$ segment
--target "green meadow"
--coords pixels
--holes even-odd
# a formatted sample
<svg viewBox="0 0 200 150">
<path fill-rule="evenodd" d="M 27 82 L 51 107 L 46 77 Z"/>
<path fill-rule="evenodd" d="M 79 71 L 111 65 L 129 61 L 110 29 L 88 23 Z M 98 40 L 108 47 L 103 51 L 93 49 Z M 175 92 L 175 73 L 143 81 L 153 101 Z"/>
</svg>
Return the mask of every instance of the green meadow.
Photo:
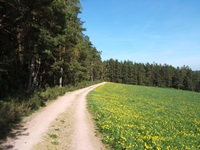
<svg viewBox="0 0 200 150">
<path fill-rule="evenodd" d="M 108 83 L 97 88 L 88 94 L 88 107 L 96 122 L 98 129 L 104 136 L 104 143 L 109 145 L 110 149 L 120 149 L 118 150 L 127 149 L 153 149 L 157 150 L 162 149 L 178 149 L 176 150 L 185 149 L 200 149 L 200 93 L 171 89 L 152 87 L 111 83 Z"/>
</svg>

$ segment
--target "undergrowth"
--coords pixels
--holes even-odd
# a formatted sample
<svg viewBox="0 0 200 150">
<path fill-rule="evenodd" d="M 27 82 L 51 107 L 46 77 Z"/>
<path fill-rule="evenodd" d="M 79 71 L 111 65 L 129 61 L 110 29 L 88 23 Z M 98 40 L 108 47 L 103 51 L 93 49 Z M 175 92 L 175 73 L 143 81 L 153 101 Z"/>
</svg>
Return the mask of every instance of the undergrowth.
<svg viewBox="0 0 200 150">
<path fill-rule="evenodd" d="M 58 96 L 62 96 L 63 95 L 67 92 L 72 91 L 86 87 L 95 84 L 102 82 L 100 81 L 91 82 L 89 81 L 85 81 L 74 85 L 68 85 L 64 87 L 61 87 L 57 86 L 53 88 L 48 87 L 46 90 L 42 90 L 34 92 L 31 96 L 29 96 L 21 94 L 18 96 L 12 97 L 8 97 L 2 100 L 0 100 L 0 139 L 4 139 L 14 126 L 21 121 L 22 117 L 29 115 L 33 112 L 41 107 L 45 106 L 45 105 L 47 101 L 56 99 Z"/>
</svg>

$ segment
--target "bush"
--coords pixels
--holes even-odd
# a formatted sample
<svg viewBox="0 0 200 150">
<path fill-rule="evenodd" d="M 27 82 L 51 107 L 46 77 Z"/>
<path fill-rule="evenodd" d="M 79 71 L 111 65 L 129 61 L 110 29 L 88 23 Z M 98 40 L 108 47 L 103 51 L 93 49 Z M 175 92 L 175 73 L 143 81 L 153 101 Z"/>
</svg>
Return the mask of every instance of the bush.
<svg viewBox="0 0 200 150">
<path fill-rule="evenodd" d="M 0 137 L 1 137 L 10 130 L 13 126 L 15 124 L 20 121 L 22 116 L 23 116 L 27 113 L 28 109 L 27 105 L 23 104 L 25 103 L 20 104 L 13 102 L 15 101 L 7 102 L 0 101 L 0 117 L 1 115 L 0 120 Z"/>
<path fill-rule="evenodd" d="M 40 93 L 41 98 L 45 101 L 50 100 L 56 99 L 58 96 L 64 95 L 65 91 L 66 90 L 62 87 L 57 86 L 53 88 L 48 87 L 46 90 L 46 91 Z"/>
</svg>

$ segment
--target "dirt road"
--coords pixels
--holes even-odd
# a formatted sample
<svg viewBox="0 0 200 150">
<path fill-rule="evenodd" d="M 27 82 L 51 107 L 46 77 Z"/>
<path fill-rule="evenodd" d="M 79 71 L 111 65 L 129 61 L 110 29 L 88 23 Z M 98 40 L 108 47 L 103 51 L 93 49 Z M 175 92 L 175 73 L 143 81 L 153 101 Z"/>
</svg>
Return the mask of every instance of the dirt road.
<svg viewBox="0 0 200 150">
<path fill-rule="evenodd" d="M 56 149 L 79 150 L 94 150 L 106 149 L 102 143 L 99 137 L 95 136 L 95 128 L 91 116 L 88 112 L 86 106 L 86 96 L 90 91 L 104 83 L 99 84 L 95 85 L 79 90 L 73 92 L 67 93 L 63 96 L 58 98 L 57 100 L 50 103 L 49 105 L 35 113 L 22 124 L 21 124 L 17 130 L 13 131 L 12 136 L 7 138 L 7 141 L 0 145 L 2 149 L 19 150 L 42 149 L 51 149 L 56 146 Z"/>
</svg>

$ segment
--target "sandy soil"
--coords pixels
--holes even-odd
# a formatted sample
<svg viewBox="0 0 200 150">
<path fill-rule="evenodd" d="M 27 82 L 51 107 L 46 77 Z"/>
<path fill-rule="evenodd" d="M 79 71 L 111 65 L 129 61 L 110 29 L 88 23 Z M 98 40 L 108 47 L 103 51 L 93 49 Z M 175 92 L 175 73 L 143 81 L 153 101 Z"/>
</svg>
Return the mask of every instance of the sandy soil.
<svg viewBox="0 0 200 150">
<path fill-rule="evenodd" d="M 86 106 L 86 96 L 90 91 L 105 83 L 101 83 L 83 89 L 68 93 L 54 101 L 44 108 L 43 108 L 28 118 L 25 119 L 26 121 L 19 125 L 17 129 L 15 129 L 5 142 L 1 143 L 1 149 L 20 150 L 31 150 L 29 149 L 40 150 L 62 149 L 71 150 L 103 150 L 107 148 L 102 144 L 100 137 L 97 137 L 95 127 L 93 122 L 92 117 L 88 112 Z"/>
</svg>

